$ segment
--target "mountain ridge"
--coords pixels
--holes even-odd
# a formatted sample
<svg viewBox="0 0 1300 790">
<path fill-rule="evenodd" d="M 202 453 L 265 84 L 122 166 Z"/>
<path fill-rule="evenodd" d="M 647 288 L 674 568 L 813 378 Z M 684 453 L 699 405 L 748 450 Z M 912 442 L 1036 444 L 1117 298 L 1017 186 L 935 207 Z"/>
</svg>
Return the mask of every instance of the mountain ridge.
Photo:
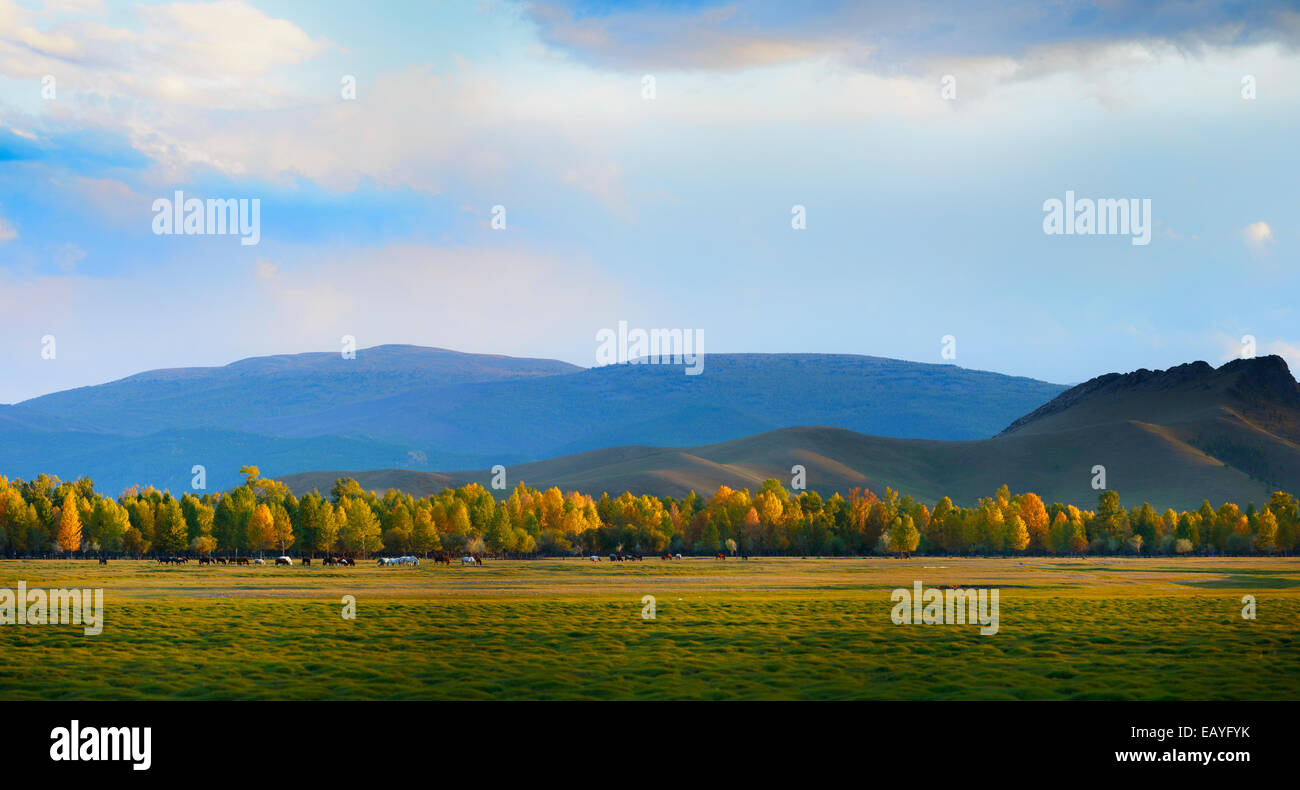
<svg viewBox="0 0 1300 790">
<path fill-rule="evenodd" d="M 358 350 L 355 360 L 330 352 L 250 358 L 221 366 L 149 370 L 106 384 L 49 394 L 0 410 L 0 474 L 27 477 L 43 472 L 73 477 L 92 473 L 110 490 L 137 484 L 186 489 L 192 465 L 206 465 L 210 487 L 236 483 L 237 467 L 257 457 L 226 467 L 233 447 L 264 448 L 277 460 L 260 462 L 268 476 L 319 469 L 328 463 L 317 452 L 327 445 L 338 468 L 396 467 L 429 471 L 522 463 L 628 443 L 691 446 L 718 442 L 812 422 L 878 435 L 935 438 L 984 438 L 1066 389 L 1060 385 L 957 367 L 848 354 L 710 354 L 701 376 L 686 376 L 681 366 L 636 364 L 581 368 L 560 361 L 473 354 L 419 346 L 393 345 Z"/>
<path fill-rule="evenodd" d="M 881 494 L 886 486 L 931 502 L 944 495 L 968 505 L 1005 483 L 1017 491 L 1034 491 L 1048 500 L 1089 507 L 1096 503 L 1096 466 L 1105 467 L 1108 486 L 1132 501 L 1148 501 L 1160 507 L 1193 508 L 1202 500 L 1264 503 L 1274 489 L 1300 490 L 1300 444 L 1292 439 L 1300 425 L 1300 389 L 1282 359 L 1275 357 L 1229 363 L 1216 369 L 1201 361 L 1164 370 L 1103 375 L 1077 386 L 1020 419 L 996 436 L 980 440 L 948 441 L 872 436 L 831 426 L 797 426 L 706 445 L 672 447 L 629 445 L 587 451 L 507 467 L 509 485 L 522 481 L 538 488 L 558 487 L 593 494 L 641 493 L 680 496 L 692 490 L 708 495 L 720 485 L 753 488 L 767 478 L 788 480 L 794 463 L 805 465 L 809 487 L 825 494 L 865 486 Z M 287 485 L 300 492 L 325 483 L 324 491 L 341 472 L 321 472 L 284 476 Z M 489 470 L 440 472 L 436 484 L 491 483 Z M 386 488 L 391 478 L 378 469 L 354 475 L 366 487 Z"/>
</svg>

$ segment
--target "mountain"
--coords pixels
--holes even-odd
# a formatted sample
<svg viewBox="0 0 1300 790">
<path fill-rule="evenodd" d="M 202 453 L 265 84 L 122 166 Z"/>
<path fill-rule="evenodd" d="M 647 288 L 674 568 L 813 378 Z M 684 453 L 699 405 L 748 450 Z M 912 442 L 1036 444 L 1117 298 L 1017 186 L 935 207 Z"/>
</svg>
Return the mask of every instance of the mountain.
<svg viewBox="0 0 1300 790">
<path fill-rule="evenodd" d="M 789 482 L 793 464 L 806 467 L 808 487 L 827 494 L 861 485 L 882 493 L 885 485 L 931 503 L 946 494 L 962 504 L 993 493 L 1004 482 L 1015 491 L 1034 490 L 1046 500 L 1095 507 L 1094 466 L 1105 466 L 1107 487 L 1117 490 L 1128 504 L 1150 501 L 1155 507 L 1196 508 L 1205 497 L 1217 506 L 1225 501 L 1265 503 L 1273 489 L 1300 492 L 1300 389 L 1281 357 L 1233 361 L 1216 370 L 1203 361 L 1166 370 L 1104 375 L 1073 388 L 1016 421 L 995 437 L 969 441 L 937 441 L 881 437 L 830 427 L 787 428 L 725 442 L 689 447 L 622 446 L 507 467 L 508 482 L 594 493 L 623 491 L 680 496 L 692 490 L 710 494 L 720 485 L 755 488 L 767 477 Z M 400 486 L 391 470 L 364 474 L 333 472 L 295 475 L 284 478 L 294 490 L 327 489 L 338 476 L 354 476 L 368 488 L 399 487 L 429 493 L 447 484 L 490 483 L 489 471 L 455 472 L 435 477 L 406 477 Z"/>
<path fill-rule="evenodd" d="M 331 409 L 350 410 L 367 401 L 427 387 L 522 379 L 576 372 L 583 369 L 562 361 L 464 353 L 442 349 L 403 345 L 384 345 L 358 351 L 353 359 L 346 359 L 338 352 L 307 353 L 250 358 L 219 367 L 201 367 L 152 370 L 98 386 L 81 387 L 27 400 L 15 407 L 28 415 L 73 419 L 109 432 L 131 435 L 147 435 L 166 430 L 211 427 L 242 430 L 250 423 L 279 420 Z M 253 432 L 280 435 L 277 431 Z"/>
<path fill-rule="evenodd" d="M 820 423 L 881 435 L 955 439 L 989 437 L 1013 418 L 1043 403 L 1065 389 L 1055 384 L 954 367 L 850 355 L 778 354 L 710 354 L 702 375 L 686 376 L 680 366 L 620 365 L 593 368 L 569 375 L 511 381 L 425 388 L 368 402 L 364 408 L 338 408 L 283 419 L 254 421 L 243 427 L 258 432 L 292 436 L 315 436 L 333 432 L 376 439 L 415 442 L 428 446 L 431 457 L 444 448 L 472 448 L 486 458 L 506 463 L 629 443 L 666 445 L 717 442 L 777 428 Z"/>
<path fill-rule="evenodd" d="M 989 437 L 1016 417 L 1038 407 L 1063 391 L 1060 385 L 955 367 L 850 355 L 788 354 L 709 354 L 702 375 L 686 376 L 681 366 L 633 364 L 584 369 L 559 361 L 471 354 L 411 346 L 382 346 L 358 351 L 350 361 L 333 352 L 253 358 L 219 367 L 149 371 L 107 384 L 51 394 L 0 409 L 0 475 L 28 477 L 44 472 L 70 478 L 87 474 L 109 491 L 144 482 L 178 491 L 189 486 L 193 464 L 206 466 L 209 489 L 238 484 L 238 466 L 257 463 L 268 477 L 324 468 L 466 469 L 520 463 L 623 444 L 692 446 L 729 440 L 791 426 L 822 424 L 886 436 L 953 439 Z"/>
</svg>

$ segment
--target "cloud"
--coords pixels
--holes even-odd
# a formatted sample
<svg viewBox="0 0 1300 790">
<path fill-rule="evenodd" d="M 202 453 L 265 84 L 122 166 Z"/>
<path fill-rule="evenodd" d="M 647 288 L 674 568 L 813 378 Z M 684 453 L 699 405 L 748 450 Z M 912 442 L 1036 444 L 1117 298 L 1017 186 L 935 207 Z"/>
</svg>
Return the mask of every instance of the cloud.
<svg viewBox="0 0 1300 790">
<path fill-rule="evenodd" d="M 8 242 L 17 238 L 18 234 L 15 228 L 7 221 L 2 217 L 0 217 L 0 244 Z"/>
<path fill-rule="evenodd" d="M 1247 245 L 1257 251 L 1262 251 L 1272 245 L 1275 239 L 1271 228 L 1265 221 L 1257 221 L 1246 226 L 1242 233 Z"/>
<path fill-rule="evenodd" d="M 177 3 L 136 7 L 134 26 L 112 26 L 83 11 L 74 17 L 66 12 L 79 10 L 58 6 L 34 10 L 0 0 L 0 66 L 11 76 L 39 77 L 52 74 L 59 83 L 106 96 L 116 95 L 165 97 L 175 100 L 210 101 L 219 94 L 240 104 L 255 100 L 264 89 L 253 80 L 277 65 L 299 63 L 331 47 L 327 40 L 313 39 L 292 22 L 271 17 L 242 0 L 220 0 L 210 3 Z"/>
<path fill-rule="evenodd" d="M 545 43 L 569 52 L 587 62 L 618 68 L 656 67 L 725 70 L 792 63 L 816 56 L 831 48 L 838 50 L 855 49 L 853 41 L 840 36 L 826 36 L 811 30 L 802 35 L 797 29 L 786 27 L 781 32 L 765 32 L 746 22 L 746 16 L 733 7 L 699 9 L 682 14 L 639 11 L 621 12 L 601 17 L 581 16 L 563 5 L 540 3 L 527 7 Z"/>
<path fill-rule="evenodd" d="M 1022 59 L 1033 69 L 1076 65 L 1083 50 L 1132 42 L 1165 42 L 1190 51 L 1212 46 L 1231 46 L 1278 42 L 1294 47 L 1300 39 L 1300 17 L 1291 4 L 1280 0 L 1243 5 L 1229 0 L 1182 1 L 1112 0 L 1096 3 L 1043 3 L 1032 0 L 998 0 L 975 4 L 954 4 L 937 0 L 918 0 L 904 4 L 880 1 L 794 7 L 780 0 L 757 0 L 740 4 L 669 5 L 611 4 L 606 10 L 577 1 L 529 3 L 525 13 L 537 25 L 539 37 L 549 46 L 585 63 L 621 70 L 739 70 L 817 58 L 836 60 L 874 73 L 931 73 L 935 59 Z"/>
</svg>

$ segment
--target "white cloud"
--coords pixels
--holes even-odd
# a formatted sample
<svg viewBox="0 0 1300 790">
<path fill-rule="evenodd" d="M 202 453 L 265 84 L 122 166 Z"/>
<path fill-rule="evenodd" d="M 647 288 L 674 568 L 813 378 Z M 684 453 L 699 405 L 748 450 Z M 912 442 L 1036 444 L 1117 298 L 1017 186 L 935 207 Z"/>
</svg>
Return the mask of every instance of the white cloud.
<svg viewBox="0 0 1300 790">
<path fill-rule="evenodd" d="M 54 114 L 74 112 L 66 106 L 73 91 L 93 100 L 99 120 L 130 124 L 143 109 L 136 102 L 155 100 L 190 104 L 196 107 L 263 107 L 282 93 L 285 87 L 265 78 L 277 67 L 301 63 L 332 46 L 329 41 L 313 39 L 292 22 L 272 17 L 241 0 L 136 7 L 136 24 L 132 27 L 117 27 L 87 16 L 67 16 L 64 6 L 34 10 L 0 0 L 0 74 L 18 78 L 55 77 L 60 88 L 59 101 L 50 108 Z"/>
<path fill-rule="evenodd" d="M 16 229 L 2 217 L 0 217 L 0 243 L 4 243 L 16 239 L 18 235 Z"/>
<path fill-rule="evenodd" d="M 1243 231 L 1243 235 L 1247 245 L 1256 250 L 1263 250 L 1270 246 L 1274 241 L 1274 235 L 1270 226 L 1265 221 L 1257 221 L 1246 226 Z"/>
</svg>

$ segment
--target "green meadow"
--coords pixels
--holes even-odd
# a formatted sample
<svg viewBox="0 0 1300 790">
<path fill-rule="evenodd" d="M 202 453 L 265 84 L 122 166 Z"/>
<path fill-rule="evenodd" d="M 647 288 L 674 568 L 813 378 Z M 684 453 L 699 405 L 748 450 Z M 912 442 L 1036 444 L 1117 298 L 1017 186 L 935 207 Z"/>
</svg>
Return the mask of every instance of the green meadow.
<svg viewBox="0 0 1300 790">
<path fill-rule="evenodd" d="M 417 568 L 233 567 L 164 567 L 148 561 L 0 561 L 0 587 L 104 588 L 105 622 L 101 635 L 88 636 L 74 625 L 0 625 L 0 699 L 435 699 L 462 700 L 1047 699 L 1300 700 L 1300 558 L 1120 559 L 926 559 L 697 559 L 616 563 L 575 560 L 490 561 L 483 567 L 421 565 Z M 976 625 L 893 625 L 890 590 L 922 583 L 1000 588 L 999 632 L 983 637 Z M 1257 620 L 1242 619 L 1243 595 L 1257 599 Z M 655 596 L 655 620 L 642 619 L 644 595 Z M 343 618 L 343 596 L 355 596 L 356 619 Z"/>
</svg>

